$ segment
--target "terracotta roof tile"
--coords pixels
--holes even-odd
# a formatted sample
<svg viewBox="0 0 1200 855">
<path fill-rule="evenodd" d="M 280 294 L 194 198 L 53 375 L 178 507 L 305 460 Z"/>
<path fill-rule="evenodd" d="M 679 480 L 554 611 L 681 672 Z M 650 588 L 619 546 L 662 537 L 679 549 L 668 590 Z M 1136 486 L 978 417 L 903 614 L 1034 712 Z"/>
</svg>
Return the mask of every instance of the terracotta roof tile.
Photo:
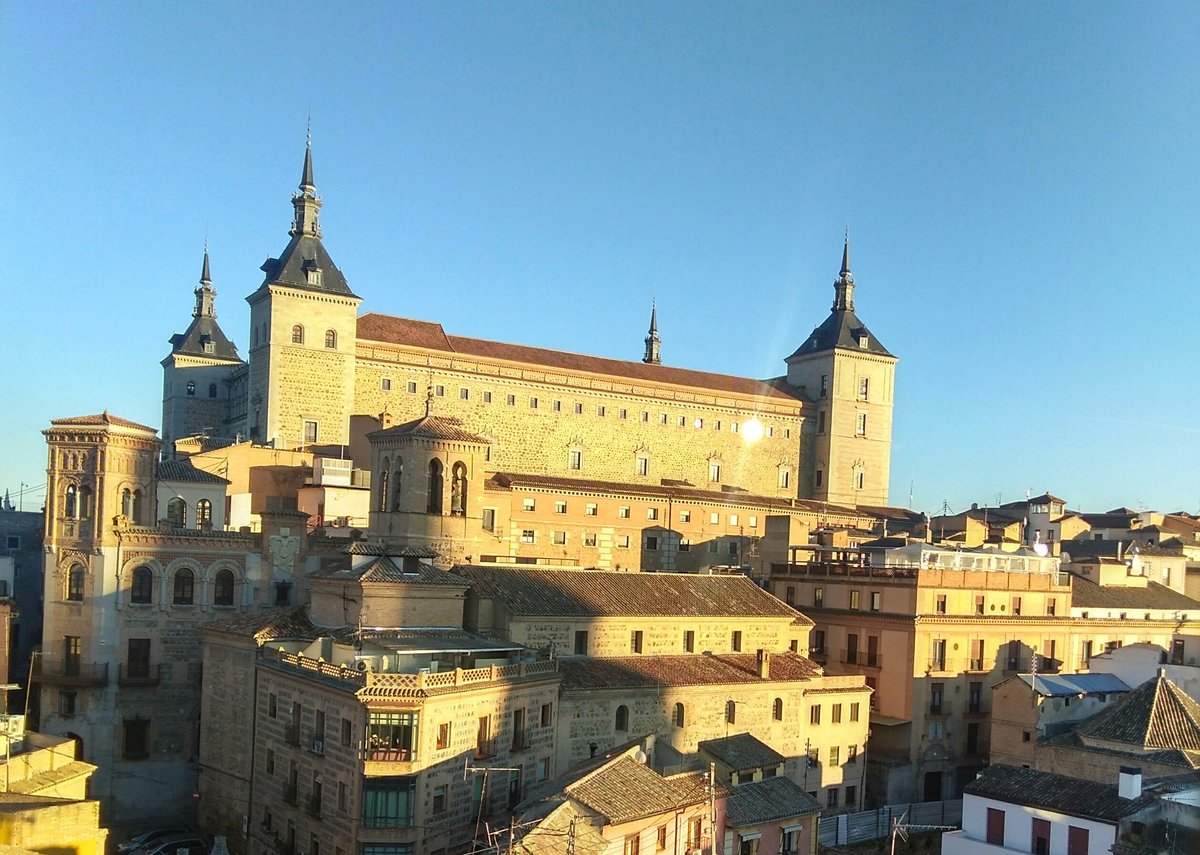
<svg viewBox="0 0 1200 855">
<path fill-rule="evenodd" d="M 1071 582 L 1072 592 L 1072 607 L 1077 608 L 1104 608 L 1137 610 L 1167 610 L 1194 613 L 1200 616 L 1200 603 L 1161 584 L 1151 581 L 1144 587 L 1102 586 L 1088 579 L 1072 574 Z"/>
<path fill-rule="evenodd" d="M 275 611 L 244 615 L 222 620 L 214 620 L 203 625 L 203 631 L 214 631 L 253 638 L 260 643 L 274 639 L 285 638 L 299 638 L 314 639 L 320 634 L 309 619 L 303 607 L 298 607 L 287 611 Z"/>
<path fill-rule="evenodd" d="M 1138 799 L 1124 799 L 1119 797 L 1116 785 L 1099 783 L 1031 769 L 998 764 L 988 767 L 980 776 L 964 787 L 964 793 L 1020 805 L 1045 809 L 1068 815 L 1114 823 L 1124 816 L 1142 808 L 1153 796 L 1146 794 Z"/>
<path fill-rule="evenodd" d="M 459 418 L 431 415 L 426 415 L 414 420 L 382 430 L 372 432 L 368 436 L 373 439 L 406 436 L 476 443 L 487 443 L 487 440 L 461 427 L 462 423 Z"/>
<path fill-rule="evenodd" d="M 622 757 L 610 765 L 589 776 L 579 783 L 565 788 L 569 796 L 614 824 L 670 812 L 693 805 L 704 803 L 707 799 L 706 782 L 703 773 L 693 772 L 665 777 L 641 763 L 629 757 Z"/>
<path fill-rule="evenodd" d="M 117 426 L 143 430 L 156 433 L 156 429 L 133 421 L 112 415 L 107 410 L 99 414 L 63 418 L 51 420 L 51 426 L 68 426 L 72 425 L 85 426 Z"/>
<path fill-rule="evenodd" d="M 559 660 L 563 691 L 623 688 L 624 689 L 672 686 L 728 685 L 766 682 L 759 678 L 756 654 L 681 654 L 677 655 L 616 657 L 612 658 L 567 658 Z M 769 666 L 769 681 L 794 681 L 811 680 L 820 676 L 819 668 L 809 660 L 792 653 L 772 653 Z"/>
<path fill-rule="evenodd" d="M 165 460 L 158 463 L 158 480 L 179 481 L 216 484 L 231 484 L 229 480 L 195 467 L 190 460 Z"/>
<path fill-rule="evenodd" d="M 706 753 L 725 765 L 736 771 L 744 771 L 768 767 L 772 768 L 785 761 L 785 757 L 768 745 L 749 733 L 740 733 L 726 737 L 701 741 L 698 745 L 699 750 Z"/>
<path fill-rule="evenodd" d="M 1188 751 L 1200 751 L 1200 704 L 1184 693 L 1169 679 L 1161 675 L 1145 682 L 1078 726 L 1075 731 L 1082 739 L 1121 743 L 1148 750 L 1169 749 Z"/>
<path fill-rule="evenodd" d="M 787 777 L 776 777 L 735 786 L 726 801 L 727 824 L 736 827 L 745 827 L 797 817 L 818 814 L 822 809 L 818 802 Z"/>
<path fill-rule="evenodd" d="M 799 392 L 777 379 L 765 381 L 639 362 L 621 360 L 458 336 L 447 336 L 440 324 L 369 313 L 358 319 L 358 339 L 446 351 L 473 357 L 531 364 L 546 368 L 613 376 L 631 381 L 652 382 L 703 389 L 707 391 L 757 396 L 795 402 L 800 401 Z"/>
<path fill-rule="evenodd" d="M 785 618 L 793 622 L 800 614 L 741 575 L 714 575 L 502 568 L 462 565 L 452 570 L 471 582 L 474 593 L 481 598 L 501 600 L 512 614 L 524 616 L 578 616 L 591 617 L 613 615 L 655 617 L 725 616 Z"/>
</svg>

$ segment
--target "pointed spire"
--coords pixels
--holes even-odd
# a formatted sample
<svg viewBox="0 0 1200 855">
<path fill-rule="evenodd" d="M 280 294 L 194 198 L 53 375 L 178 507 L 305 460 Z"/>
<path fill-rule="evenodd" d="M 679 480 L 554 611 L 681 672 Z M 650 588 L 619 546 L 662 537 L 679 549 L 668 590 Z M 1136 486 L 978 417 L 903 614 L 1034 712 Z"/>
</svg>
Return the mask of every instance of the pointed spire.
<svg viewBox="0 0 1200 855">
<path fill-rule="evenodd" d="M 316 191 L 313 175 L 311 143 L 311 119 L 306 136 L 306 146 L 302 176 L 298 192 L 293 194 L 292 200 L 295 211 L 292 227 L 288 233 L 294 236 L 322 237 L 318 217 L 322 202 Z"/>
<path fill-rule="evenodd" d="M 194 290 L 196 301 L 193 317 L 198 318 L 204 317 L 215 318 L 215 301 L 216 291 L 212 288 L 207 240 L 206 238 L 202 267 L 202 271 L 199 286 Z"/>
<path fill-rule="evenodd" d="M 838 278 L 834 281 L 835 299 L 831 311 L 854 311 L 853 294 L 855 282 L 850 269 L 850 258 L 848 234 L 848 228 L 844 244 L 841 268 Z"/>
<path fill-rule="evenodd" d="M 661 342 L 657 328 L 656 305 L 656 300 L 652 300 L 652 310 L 648 334 L 645 339 L 645 350 L 643 362 L 649 364 L 661 364 Z"/>
<path fill-rule="evenodd" d="M 205 240 L 202 270 L 200 281 L 201 284 L 211 284 L 210 265 L 209 260 L 208 243 L 207 238 Z"/>
<path fill-rule="evenodd" d="M 313 175 L 311 151 L 311 118 L 306 135 L 306 149 L 300 189 L 304 190 L 310 188 L 315 189 Z"/>
</svg>

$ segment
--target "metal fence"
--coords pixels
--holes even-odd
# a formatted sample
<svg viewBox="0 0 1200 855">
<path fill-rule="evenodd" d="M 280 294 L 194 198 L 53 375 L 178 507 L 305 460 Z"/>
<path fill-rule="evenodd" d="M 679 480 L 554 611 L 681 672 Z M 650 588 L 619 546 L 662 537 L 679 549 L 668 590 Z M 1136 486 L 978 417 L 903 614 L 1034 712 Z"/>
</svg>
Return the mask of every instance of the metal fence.
<svg viewBox="0 0 1200 855">
<path fill-rule="evenodd" d="M 962 813 L 962 799 L 956 800 L 890 805 L 873 810 L 822 817 L 819 826 L 819 843 L 823 846 L 846 846 L 883 838 L 892 832 L 893 822 L 902 820 L 908 826 L 946 826 L 961 827 Z"/>
</svg>

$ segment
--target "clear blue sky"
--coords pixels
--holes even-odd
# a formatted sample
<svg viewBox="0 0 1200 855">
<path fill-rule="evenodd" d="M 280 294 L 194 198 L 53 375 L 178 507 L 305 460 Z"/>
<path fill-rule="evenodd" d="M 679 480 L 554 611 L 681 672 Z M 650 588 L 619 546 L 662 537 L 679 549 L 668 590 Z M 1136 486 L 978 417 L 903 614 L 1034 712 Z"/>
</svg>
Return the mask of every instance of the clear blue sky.
<svg viewBox="0 0 1200 855">
<path fill-rule="evenodd" d="M 45 481 L 42 430 L 51 418 L 104 410 L 158 426 L 166 339 L 187 327 L 207 233 L 221 324 L 246 353 L 247 296 L 261 280 L 260 263 L 284 247 L 310 109 L 325 242 L 367 310 L 438 321 L 453 333 L 632 359 L 640 357 L 651 298 L 657 296 L 665 363 L 763 378 L 783 373 L 784 359 L 828 313 L 844 227 L 850 225 L 859 314 L 899 359 L 891 500 L 930 511 L 1049 490 L 1090 511 L 1121 505 L 1197 510 L 1200 399 L 1189 380 L 1196 353 L 1200 98 L 1200 7 L 1193 3 L 1116 4 L 520 3 L 1 3 L 0 8 L 0 281 L 4 292 L 0 488 Z"/>
</svg>

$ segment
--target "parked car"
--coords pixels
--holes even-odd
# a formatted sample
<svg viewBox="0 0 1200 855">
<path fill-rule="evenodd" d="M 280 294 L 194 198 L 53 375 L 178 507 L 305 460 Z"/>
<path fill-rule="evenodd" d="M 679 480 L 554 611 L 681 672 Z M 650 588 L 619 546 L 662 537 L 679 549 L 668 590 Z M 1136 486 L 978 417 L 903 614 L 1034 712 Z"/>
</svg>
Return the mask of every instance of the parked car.
<svg viewBox="0 0 1200 855">
<path fill-rule="evenodd" d="M 175 855 L 181 850 L 186 850 L 187 855 L 207 855 L 207 846 L 204 840 L 193 832 L 184 833 L 157 839 L 146 846 L 131 850 L 127 855 Z"/>
<path fill-rule="evenodd" d="M 166 838 L 190 834 L 192 830 L 184 826 L 173 826 L 146 831 L 123 842 L 117 846 L 117 852 L 121 855 L 126 855 L 135 849 L 151 846 L 156 842 Z"/>
</svg>

